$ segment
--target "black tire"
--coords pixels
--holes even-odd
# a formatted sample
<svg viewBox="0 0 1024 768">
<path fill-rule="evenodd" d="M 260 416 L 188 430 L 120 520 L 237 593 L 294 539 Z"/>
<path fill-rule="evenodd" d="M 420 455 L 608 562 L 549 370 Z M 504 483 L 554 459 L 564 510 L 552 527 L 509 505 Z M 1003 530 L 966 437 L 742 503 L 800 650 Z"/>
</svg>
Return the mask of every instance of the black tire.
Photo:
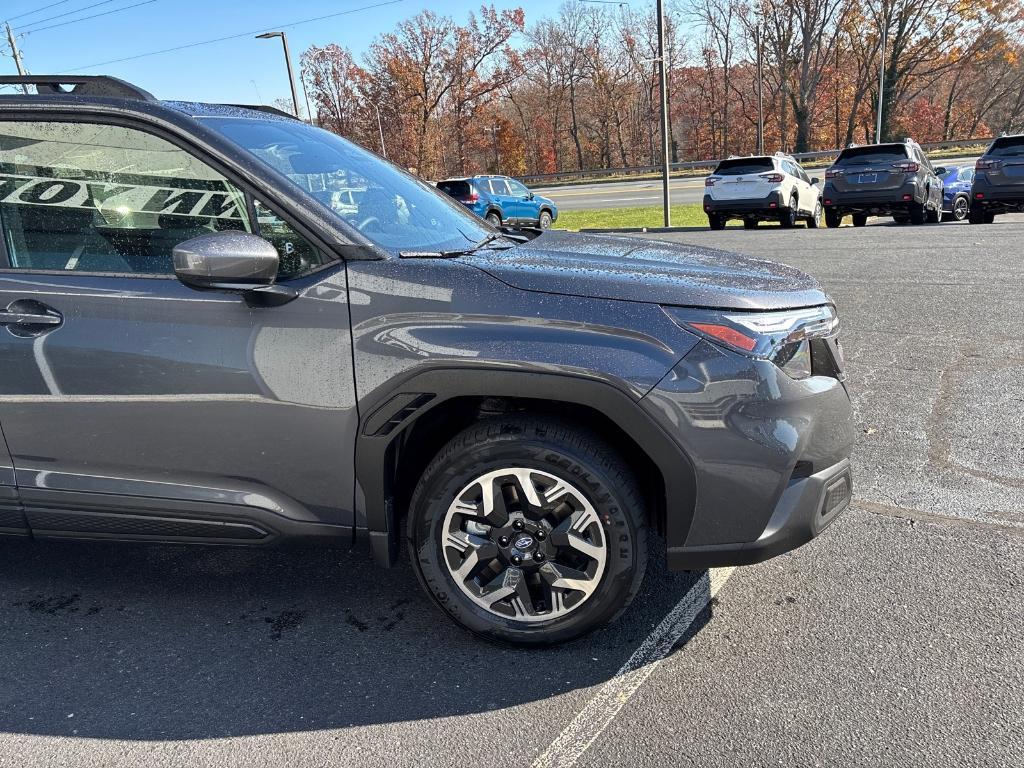
<svg viewBox="0 0 1024 768">
<path fill-rule="evenodd" d="M 926 223 L 933 224 L 941 223 L 942 212 L 941 214 L 941 207 L 937 207 L 935 208 L 926 210 Z"/>
<path fill-rule="evenodd" d="M 598 436 L 565 422 L 540 417 L 514 416 L 483 420 L 460 433 L 440 451 L 421 476 L 410 503 L 409 536 L 414 569 L 422 586 L 436 603 L 452 620 L 474 633 L 493 640 L 528 645 L 550 645 L 578 638 L 614 620 L 625 610 L 640 588 L 647 562 L 648 534 L 644 505 L 637 481 L 619 455 Z M 605 566 L 591 593 L 556 618 L 526 621 L 503 615 L 471 598 L 457 581 L 446 552 L 451 533 L 451 509 L 479 477 L 513 467 L 552 476 L 588 502 L 596 515 L 589 530 L 605 540 Z M 523 566 L 499 565 L 505 574 L 514 568 L 521 574 L 532 573 L 526 568 L 544 568 L 531 562 Z M 544 614 L 542 603 L 533 603 L 534 617 Z M 555 542 L 555 530 L 551 530 L 549 542 Z M 510 595 L 507 599 L 514 604 L 518 598 Z"/>
<path fill-rule="evenodd" d="M 969 211 L 968 220 L 971 225 L 978 225 L 986 223 L 986 213 L 983 209 L 977 208 L 973 208 Z"/>
<path fill-rule="evenodd" d="M 759 225 L 759 220 L 755 219 L 744 219 L 743 222 L 744 229 L 749 230 L 757 229 Z"/>
<path fill-rule="evenodd" d="M 825 219 L 826 227 L 832 229 L 841 227 L 843 215 L 838 211 L 831 209 L 826 209 L 825 214 Z"/>
<path fill-rule="evenodd" d="M 868 217 L 868 215 L 864 213 L 856 213 L 852 215 L 853 226 L 858 228 L 866 226 Z"/>
<path fill-rule="evenodd" d="M 725 228 L 726 221 L 724 217 L 718 214 L 709 213 L 708 216 L 710 230 L 719 231 Z"/>
<path fill-rule="evenodd" d="M 926 213 L 924 204 L 914 203 L 910 203 L 908 209 L 910 223 L 914 225 L 923 225 L 926 221 Z"/>
<path fill-rule="evenodd" d="M 796 197 L 790 199 L 789 207 L 780 212 L 780 224 L 783 229 L 791 229 L 795 227 L 799 218 L 798 201 Z"/>
<path fill-rule="evenodd" d="M 486 221 L 494 227 L 499 229 L 502 225 L 502 220 L 500 214 L 495 211 L 489 211 L 486 216 Z"/>
<path fill-rule="evenodd" d="M 815 205 L 815 209 L 811 217 L 807 218 L 806 225 L 808 229 L 818 229 L 821 225 L 823 207 L 820 200 L 818 200 Z"/>
<path fill-rule="evenodd" d="M 904 225 L 908 224 L 910 220 L 908 215 L 902 214 L 894 214 L 893 217 L 894 222 L 899 225 Z"/>
<path fill-rule="evenodd" d="M 538 226 L 540 229 L 545 230 L 550 228 L 553 222 L 553 218 L 551 212 L 547 210 L 542 210 L 539 215 Z"/>
<path fill-rule="evenodd" d="M 984 224 L 992 224 L 995 220 L 996 214 L 991 212 L 984 212 Z"/>
</svg>

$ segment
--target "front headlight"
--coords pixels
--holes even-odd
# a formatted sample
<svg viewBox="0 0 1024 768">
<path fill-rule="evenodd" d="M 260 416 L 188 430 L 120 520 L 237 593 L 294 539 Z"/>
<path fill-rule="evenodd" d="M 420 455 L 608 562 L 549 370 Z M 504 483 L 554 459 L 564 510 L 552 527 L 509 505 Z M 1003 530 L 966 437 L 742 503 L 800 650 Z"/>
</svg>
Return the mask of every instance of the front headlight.
<svg viewBox="0 0 1024 768">
<path fill-rule="evenodd" d="M 813 347 L 815 340 L 834 338 L 839 332 L 839 320 L 834 308 L 829 305 L 803 309 L 759 312 L 696 309 L 681 307 L 663 307 L 664 311 L 681 327 L 747 356 L 771 361 L 794 379 L 808 378 L 813 372 Z"/>
</svg>

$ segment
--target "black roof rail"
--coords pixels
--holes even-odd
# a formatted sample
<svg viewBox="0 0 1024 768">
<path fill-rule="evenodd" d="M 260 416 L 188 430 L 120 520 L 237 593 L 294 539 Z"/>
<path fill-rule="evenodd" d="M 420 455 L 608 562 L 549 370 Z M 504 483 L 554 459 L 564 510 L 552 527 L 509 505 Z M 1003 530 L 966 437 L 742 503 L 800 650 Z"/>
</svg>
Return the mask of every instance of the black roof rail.
<svg viewBox="0 0 1024 768">
<path fill-rule="evenodd" d="M 157 101 L 151 93 L 120 79 L 107 76 L 44 75 L 10 76 L 0 76 L 0 85 L 34 85 L 40 95 L 57 94 L 79 96 L 95 96 L 147 101 Z M 70 90 L 65 86 L 71 86 Z"/>
<path fill-rule="evenodd" d="M 221 106 L 232 107 L 257 111 L 288 118 L 295 120 L 299 119 L 294 114 L 269 105 L 234 104 L 221 104 Z"/>
</svg>

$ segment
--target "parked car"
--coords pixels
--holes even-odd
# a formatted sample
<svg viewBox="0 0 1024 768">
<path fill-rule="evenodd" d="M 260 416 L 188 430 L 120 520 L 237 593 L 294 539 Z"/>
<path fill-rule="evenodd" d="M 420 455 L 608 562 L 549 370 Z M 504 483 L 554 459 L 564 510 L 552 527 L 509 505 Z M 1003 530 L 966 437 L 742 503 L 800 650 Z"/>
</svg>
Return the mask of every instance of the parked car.
<svg viewBox="0 0 1024 768">
<path fill-rule="evenodd" d="M 1002 136 L 995 140 L 976 163 L 976 172 L 972 187 L 972 200 L 969 220 L 971 224 L 992 223 L 998 214 L 1024 211 L 1024 135 Z"/>
<path fill-rule="evenodd" d="M 821 216 L 820 180 L 810 178 L 793 157 L 780 153 L 772 156 L 733 157 L 719 163 L 715 170 L 705 181 L 704 208 L 711 230 L 722 230 L 730 219 L 741 218 L 746 229 L 756 228 L 761 221 L 778 221 L 783 227 L 792 228 L 801 220 L 806 221 L 808 228 L 818 228 Z"/>
<path fill-rule="evenodd" d="M 922 148 L 910 138 L 902 142 L 867 145 L 853 145 L 843 150 L 833 165 L 828 169 L 823 193 L 826 225 L 831 228 L 839 227 L 845 215 L 851 215 L 855 227 L 865 226 L 869 216 L 892 216 L 897 222 L 919 224 L 940 222 L 943 203 L 943 185 Z"/>
<path fill-rule="evenodd" d="M 4 77 L 0 84 L 34 84 L 40 95 L 0 94 L 0 229 L 0 359 L 4 360 L 0 412 L 0 533 L 43 539 L 94 539 L 264 546 L 287 540 L 367 545 L 380 565 L 396 564 L 402 535 L 422 588 L 449 617 L 475 633 L 510 642 L 550 644 L 579 636 L 616 618 L 638 592 L 651 548 L 664 546 L 670 569 L 755 563 L 799 546 L 822 532 L 850 503 L 854 433 L 835 306 L 818 282 L 796 269 L 695 247 L 548 231 L 518 235 L 498 232 L 428 184 L 334 134 L 286 116 L 224 105 L 159 101 L 139 88 L 108 77 Z M 337 209 L 331 189 L 360 190 Z"/>
<path fill-rule="evenodd" d="M 968 218 L 971 201 L 971 192 L 975 171 L 973 167 L 965 166 L 936 168 L 936 173 L 943 181 L 944 188 L 943 205 L 943 221 L 963 221 Z"/>
<path fill-rule="evenodd" d="M 512 227 L 534 227 L 546 230 L 557 220 L 558 208 L 552 200 L 535 194 L 520 182 L 505 176 L 476 176 L 468 178 L 447 179 L 437 183 L 437 188 L 460 202 L 470 210 L 496 227 L 504 225 Z"/>
</svg>

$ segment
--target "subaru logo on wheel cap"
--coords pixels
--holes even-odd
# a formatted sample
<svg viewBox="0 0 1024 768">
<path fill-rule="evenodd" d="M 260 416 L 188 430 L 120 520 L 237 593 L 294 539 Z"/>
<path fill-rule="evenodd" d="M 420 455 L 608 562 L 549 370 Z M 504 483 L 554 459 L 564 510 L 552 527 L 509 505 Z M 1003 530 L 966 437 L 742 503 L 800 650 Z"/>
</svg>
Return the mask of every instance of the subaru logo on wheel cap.
<svg viewBox="0 0 1024 768">
<path fill-rule="evenodd" d="M 534 543 L 534 539 L 529 536 L 522 536 L 514 541 L 514 546 L 516 549 L 523 550 L 530 548 Z"/>
</svg>

